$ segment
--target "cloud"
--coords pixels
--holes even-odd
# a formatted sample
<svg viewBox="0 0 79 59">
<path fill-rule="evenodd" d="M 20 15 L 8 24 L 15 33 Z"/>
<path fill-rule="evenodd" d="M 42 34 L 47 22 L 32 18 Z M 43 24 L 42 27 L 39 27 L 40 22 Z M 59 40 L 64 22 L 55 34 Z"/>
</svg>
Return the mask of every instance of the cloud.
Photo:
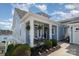
<svg viewBox="0 0 79 59">
<path fill-rule="evenodd" d="M 60 16 L 67 14 L 62 11 L 55 11 L 50 15 L 56 15 L 57 14 L 62 15 Z"/>
<path fill-rule="evenodd" d="M 8 19 L 0 19 L 0 29 L 11 30 L 12 28 L 13 18 L 12 17 Z M 13 8 L 11 12 L 11 13 L 13 17 L 14 11 L 14 10 Z"/>
<path fill-rule="evenodd" d="M 10 23 L 8 22 L 0 22 L 0 25 L 10 25 Z"/>
<path fill-rule="evenodd" d="M 41 4 L 39 5 L 35 5 L 36 7 L 42 11 L 46 11 L 47 10 L 47 6 L 45 4 Z"/>
<path fill-rule="evenodd" d="M 75 17 L 79 17 L 79 10 L 71 10 L 70 13 Z"/>
<path fill-rule="evenodd" d="M 58 5 L 62 5 L 66 8 L 62 9 L 62 7 L 60 8 L 64 11 L 59 11 L 59 10 L 52 12 L 51 17 L 54 18 L 62 20 L 60 19 L 66 19 L 79 16 L 79 4 L 75 3 L 71 4 L 73 3 L 68 4 L 70 3 L 67 4 L 61 3 Z M 22 3 L 16 3 L 12 4 L 13 7 L 16 8 L 14 7 L 18 8 L 22 10 L 29 11 L 29 10 L 31 7 L 32 6 L 36 7 L 37 8 L 43 12 L 47 13 L 48 14 L 49 14 L 47 9 L 47 5 L 45 4 L 39 4 L 27 3 L 28 4 Z M 12 11 L 12 15 L 14 12 L 14 8 Z M 68 12 L 66 11 L 63 10 L 68 10 Z M 53 9 L 52 8 L 52 10 L 53 10 Z"/>
<path fill-rule="evenodd" d="M 29 11 L 29 8 L 34 4 L 30 3 L 26 3 L 28 4 L 22 3 L 13 3 L 15 4 L 11 4 L 14 8 L 18 8 L 22 10 Z"/>
<path fill-rule="evenodd" d="M 29 3 L 13 3 L 15 4 L 11 4 L 14 8 L 18 8 L 22 10 L 29 11 L 27 12 L 31 11 L 31 8 L 34 7 L 38 8 L 40 11 L 47 13 L 47 6 L 45 4 L 41 4 Z M 12 13 L 13 15 L 14 10 Z M 34 12 L 34 11 L 33 10 L 33 12 Z"/>
<path fill-rule="evenodd" d="M 12 18 L 11 18 L 7 20 L 0 20 L 0 29 L 6 29 L 4 30 L 9 29 L 10 30 L 12 26 Z"/>
<path fill-rule="evenodd" d="M 51 16 L 56 16 L 57 18 L 55 19 L 65 19 L 72 16 L 71 14 L 63 12 L 64 11 L 56 11 L 52 13 Z"/>
<path fill-rule="evenodd" d="M 55 20 L 56 19 L 57 20 L 61 20 L 68 19 L 74 17 L 78 17 L 79 15 L 79 10 L 72 10 L 69 12 L 57 11 L 55 11 L 51 14 L 52 18 L 56 16 Z"/>
<path fill-rule="evenodd" d="M 66 4 L 64 5 L 66 9 L 72 10 L 73 9 L 79 9 L 79 4 L 77 3 L 72 3 L 70 4 Z"/>
<path fill-rule="evenodd" d="M 75 3 L 77 4 L 73 3 L 74 4 L 70 3 L 72 4 L 64 4 L 62 5 L 66 8 L 65 9 L 61 9 L 64 11 L 60 11 L 58 10 L 51 13 L 52 18 L 55 18 L 57 20 L 62 20 L 71 18 L 78 17 L 79 17 L 79 4 Z"/>
<path fill-rule="evenodd" d="M 74 14 L 79 13 L 79 10 L 71 10 L 70 12 Z"/>
<path fill-rule="evenodd" d="M 69 4 L 65 5 L 65 8 L 68 9 L 75 9 L 76 7 L 76 6 L 72 4 Z"/>
<path fill-rule="evenodd" d="M 40 10 L 40 11 L 45 13 L 48 14 L 49 14 L 47 9 L 47 5 L 45 4 L 37 4 L 39 5 L 35 4 L 33 5 Z"/>
</svg>

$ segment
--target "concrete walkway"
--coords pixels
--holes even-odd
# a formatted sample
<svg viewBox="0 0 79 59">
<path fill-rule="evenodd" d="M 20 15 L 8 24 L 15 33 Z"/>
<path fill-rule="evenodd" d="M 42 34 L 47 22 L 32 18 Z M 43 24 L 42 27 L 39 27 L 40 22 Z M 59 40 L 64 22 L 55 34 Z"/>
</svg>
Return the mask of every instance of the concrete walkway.
<svg viewBox="0 0 79 59">
<path fill-rule="evenodd" d="M 79 45 L 70 44 L 66 43 L 59 43 L 61 47 L 60 49 L 54 52 L 53 52 L 47 56 L 79 56 Z"/>
</svg>

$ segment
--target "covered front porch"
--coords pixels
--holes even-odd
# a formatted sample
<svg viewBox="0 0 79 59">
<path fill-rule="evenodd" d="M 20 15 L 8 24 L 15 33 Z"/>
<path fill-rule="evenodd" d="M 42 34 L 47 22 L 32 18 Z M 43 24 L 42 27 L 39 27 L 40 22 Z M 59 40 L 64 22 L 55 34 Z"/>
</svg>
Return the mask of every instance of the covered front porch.
<svg viewBox="0 0 79 59">
<path fill-rule="evenodd" d="M 43 41 L 47 39 L 49 40 L 50 39 L 56 39 L 57 41 L 57 25 L 53 25 L 49 23 L 42 22 L 34 20 L 28 20 L 30 21 L 26 22 L 26 42 L 28 45 L 29 43 L 31 47 L 37 46 L 43 44 Z"/>
</svg>

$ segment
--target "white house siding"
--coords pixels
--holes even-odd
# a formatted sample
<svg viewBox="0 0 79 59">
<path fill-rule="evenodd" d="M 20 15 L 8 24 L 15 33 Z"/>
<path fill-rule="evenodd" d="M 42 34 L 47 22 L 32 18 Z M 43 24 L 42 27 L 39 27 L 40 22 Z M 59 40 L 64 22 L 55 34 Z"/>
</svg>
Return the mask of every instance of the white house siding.
<svg viewBox="0 0 79 59">
<path fill-rule="evenodd" d="M 29 17 L 25 19 L 26 20 L 20 23 L 21 27 L 20 30 L 21 28 L 21 39 L 23 42 L 24 43 L 30 44 L 30 41 L 29 43 L 27 38 L 28 37 L 26 37 L 28 33 L 26 33 L 26 25 L 27 27 L 26 23 L 30 21 L 28 20 L 32 19 Z M 21 19 L 21 21 L 22 21 L 22 20 Z"/>
<path fill-rule="evenodd" d="M 29 15 L 30 16 L 20 23 L 21 26 L 21 38 L 24 41 L 24 43 L 28 43 L 26 42 L 27 41 L 26 36 L 28 35 L 26 34 L 26 24 L 28 21 L 31 21 L 34 20 L 34 21 L 38 21 L 39 22 L 45 23 L 51 25 L 52 28 L 52 25 L 53 25 L 57 27 L 57 24 L 56 23 L 53 23 L 50 21 L 49 20 L 47 21 L 47 20 L 41 18 L 40 19 L 34 16 Z M 34 35 L 32 35 L 32 37 L 30 37 L 30 42 L 29 43 L 31 43 L 31 46 L 33 45 L 33 40 L 31 40 Z M 57 28 L 55 29 L 56 32 L 55 32 L 56 34 L 54 36 L 56 36 L 54 38 L 57 39 Z M 52 31 L 49 32 L 50 33 L 50 36 L 49 37 L 50 37 L 50 39 L 52 39 L 52 34 L 51 33 L 52 33 Z M 30 32 L 30 36 L 33 33 L 33 31 Z M 33 26 L 32 24 L 29 25 Z M 32 28 L 33 29 L 33 28 Z M 51 30 L 52 30 L 52 29 Z M 32 42 L 32 43 L 31 42 Z"/>
<path fill-rule="evenodd" d="M 13 25 L 14 25 L 13 29 L 13 33 L 14 41 L 19 42 L 17 43 L 22 43 L 20 32 L 20 26 L 21 28 L 20 24 L 20 20 L 21 20 L 16 12 L 15 13 L 13 21 L 14 20 L 15 21 Z"/>
<path fill-rule="evenodd" d="M 53 21 L 46 18 L 42 17 L 38 15 L 30 14 L 26 15 L 26 17 L 24 16 L 21 20 L 19 17 L 17 13 L 16 12 L 14 17 L 15 23 L 12 25 L 15 25 L 13 29 L 14 33 L 13 36 L 14 34 L 14 40 L 15 40 L 19 43 L 27 43 L 26 35 L 27 37 L 26 30 L 26 24 L 29 20 L 30 24 L 30 34 L 29 32 L 30 36 L 30 40 L 29 38 L 30 42 L 29 42 L 32 47 L 34 44 L 34 29 L 33 24 L 34 26 L 34 21 L 40 22 L 43 23 L 49 24 L 49 31 L 50 29 L 49 34 L 50 39 L 52 39 L 52 27 L 53 25 L 56 26 L 55 32 L 56 30 L 55 34 L 56 32 L 55 38 L 58 39 L 57 36 L 57 28 L 58 24 L 54 22 Z"/>
<path fill-rule="evenodd" d="M 26 43 L 26 23 L 21 23 L 20 33 L 21 31 L 20 35 L 21 33 L 21 41 L 24 43 Z"/>
</svg>

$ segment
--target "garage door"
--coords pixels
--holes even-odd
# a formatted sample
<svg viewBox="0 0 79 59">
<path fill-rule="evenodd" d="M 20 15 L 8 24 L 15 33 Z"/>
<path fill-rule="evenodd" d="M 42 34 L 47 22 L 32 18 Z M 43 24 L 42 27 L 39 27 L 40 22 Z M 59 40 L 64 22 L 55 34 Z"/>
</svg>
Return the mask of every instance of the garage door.
<svg viewBox="0 0 79 59">
<path fill-rule="evenodd" d="M 79 44 L 79 24 L 77 24 L 73 26 L 73 43 L 78 44 Z"/>
</svg>

